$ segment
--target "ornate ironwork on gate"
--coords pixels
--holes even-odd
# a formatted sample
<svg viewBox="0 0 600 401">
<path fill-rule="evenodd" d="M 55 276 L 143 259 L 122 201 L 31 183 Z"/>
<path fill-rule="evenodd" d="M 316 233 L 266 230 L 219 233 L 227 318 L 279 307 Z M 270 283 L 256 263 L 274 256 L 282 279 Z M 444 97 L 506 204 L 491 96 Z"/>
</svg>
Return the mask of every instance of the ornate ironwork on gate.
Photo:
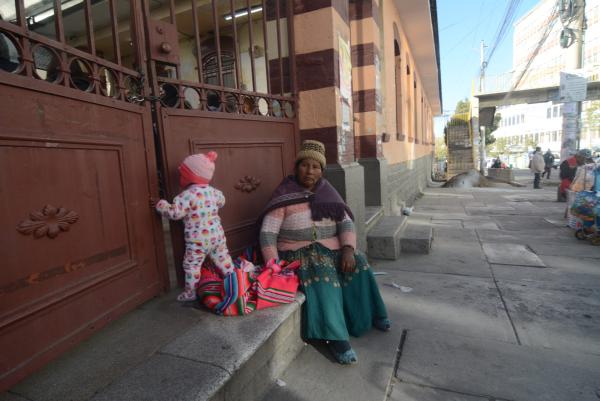
<svg viewBox="0 0 600 401">
<path fill-rule="evenodd" d="M 0 69 L 18 75 L 30 77 L 56 85 L 104 96 L 121 101 L 131 101 L 141 94 L 142 89 L 133 40 L 136 36 L 131 23 L 132 5 L 129 1 L 104 0 L 30 1 L 16 0 L 0 2 Z"/>
<path fill-rule="evenodd" d="M 292 34 L 288 2 L 281 0 L 231 0 L 227 1 L 185 0 L 154 1 L 146 10 L 149 14 L 148 35 L 150 46 L 149 55 L 155 62 L 154 72 L 159 80 L 156 90 L 164 107 L 194 110 L 291 119 L 295 117 L 296 105 L 292 92 L 293 65 L 289 56 Z"/>
</svg>

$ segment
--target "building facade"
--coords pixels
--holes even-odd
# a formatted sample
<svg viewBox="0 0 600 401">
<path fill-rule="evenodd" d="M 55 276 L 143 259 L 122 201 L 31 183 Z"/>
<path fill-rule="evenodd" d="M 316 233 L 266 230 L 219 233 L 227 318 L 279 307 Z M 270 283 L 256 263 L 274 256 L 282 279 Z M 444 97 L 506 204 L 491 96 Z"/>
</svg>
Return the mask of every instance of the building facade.
<svg viewBox="0 0 600 401">
<path fill-rule="evenodd" d="M 514 84 L 520 76 L 521 78 L 515 89 L 525 89 L 556 86 L 559 84 L 560 72 L 566 70 L 568 65 L 568 51 L 560 46 L 560 35 L 563 27 L 557 12 L 557 2 L 553 0 L 543 0 L 515 23 L 513 42 L 513 71 L 506 76 Z M 528 158 L 522 155 L 540 145 L 545 152 L 549 148 L 553 153 L 560 154 L 562 133 L 562 104 L 542 103 L 499 107 L 496 112 L 502 115 L 500 126 L 493 134 L 498 139 L 502 139 L 499 143 L 508 146 L 507 154 L 517 167 L 527 167 Z M 586 26 L 583 50 L 583 68 L 589 76 L 600 73 L 600 3 L 587 0 L 585 10 L 585 21 Z M 596 110 L 600 110 L 600 101 L 582 102 L 582 122 L 580 134 L 580 148 L 600 148 L 600 123 L 592 117 Z M 541 39 L 547 35 L 546 39 L 536 55 L 531 58 Z M 523 71 L 527 72 L 521 77 Z"/>
<path fill-rule="evenodd" d="M 317 139 L 326 144 L 327 157 L 326 175 L 354 210 L 361 246 L 365 243 L 365 207 L 381 208 L 388 214 L 399 213 L 402 206 L 413 201 L 430 177 L 434 141 L 431 118 L 442 111 L 435 0 L 345 0 L 323 1 L 301 0 L 79 0 L 57 2 L 14 0 L 0 3 L 0 189 L 13 189 L 0 198 L 0 225 L 2 232 L 0 290 L 0 389 L 5 389 L 127 311 L 170 287 L 165 253 L 173 252 L 177 263 L 184 252 L 181 226 L 171 225 L 173 248 L 165 248 L 161 222 L 149 205 L 152 198 L 175 196 L 179 192 L 177 166 L 187 154 L 216 150 L 219 156 L 212 184 L 223 191 L 228 201 L 221 214 L 230 250 L 235 253 L 256 241 L 256 218 L 283 177 L 293 172 L 295 156 L 302 139 Z"/>
</svg>

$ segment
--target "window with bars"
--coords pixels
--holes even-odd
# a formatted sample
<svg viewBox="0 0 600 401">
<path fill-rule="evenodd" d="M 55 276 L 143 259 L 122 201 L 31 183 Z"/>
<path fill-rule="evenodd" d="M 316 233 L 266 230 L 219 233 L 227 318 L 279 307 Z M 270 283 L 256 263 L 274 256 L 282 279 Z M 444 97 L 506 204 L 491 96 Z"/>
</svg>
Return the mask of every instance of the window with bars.
<svg viewBox="0 0 600 401">
<path fill-rule="evenodd" d="M 218 66 L 217 53 L 214 52 L 204 57 L 202 64 L 203 79 L 206 84 L 218 85 L 221 81 L 225 87 L 233 88 L 236 87 L 235 70 L 235 60 L 233 54 L 228 52 L 221 53 L 221 69 L 219 70 Z M 220 79 L 218 78 L 220 73 Z"/>
</svg>

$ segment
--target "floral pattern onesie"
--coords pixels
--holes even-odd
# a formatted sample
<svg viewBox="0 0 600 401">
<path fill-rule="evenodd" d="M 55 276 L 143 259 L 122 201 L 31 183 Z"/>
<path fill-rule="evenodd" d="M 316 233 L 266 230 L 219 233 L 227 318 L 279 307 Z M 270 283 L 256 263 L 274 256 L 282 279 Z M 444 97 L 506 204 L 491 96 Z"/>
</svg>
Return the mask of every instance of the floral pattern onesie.
<svg viewBox="0 0 600 401">
<path fill-rule="evenodd" d="M 183 264 L 185 275 L 185 291 L 177 299 L 181 301 L 190 301 L 196 299 L 196 291 L 201 272 L 201 266 L 206 256 L 210 257 L 223 276 L 227 275 L 233 271 L 233 264 L 226 243 L 225 235 L 218 213 L 219 208 L 224 207 L 225 199 L 222 192 L 209 185 L 190 185 L 190 186 L 174 198 L 172 205 L 165 200 L 160 200 L 155 207 L 158 212 L 172 220 L 184 220 L 184 233 L 186 248 Z"/>
</svg>

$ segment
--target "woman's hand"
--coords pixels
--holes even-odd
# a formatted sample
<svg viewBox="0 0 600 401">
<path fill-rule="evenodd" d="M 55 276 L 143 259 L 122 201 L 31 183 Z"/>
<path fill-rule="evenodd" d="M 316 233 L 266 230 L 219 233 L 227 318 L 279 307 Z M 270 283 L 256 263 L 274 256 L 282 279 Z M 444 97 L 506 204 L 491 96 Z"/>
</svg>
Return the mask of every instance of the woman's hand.
<svg viewBox="0 0 600 401">
<path fill-rule="evenodd" d="M 348 246 L 342 247 L 341 268 L 342 272 L 348 273 L 353 271 L 355 267 L 356 263 L 354 256 L 354 249 Z"/>
</svg>

